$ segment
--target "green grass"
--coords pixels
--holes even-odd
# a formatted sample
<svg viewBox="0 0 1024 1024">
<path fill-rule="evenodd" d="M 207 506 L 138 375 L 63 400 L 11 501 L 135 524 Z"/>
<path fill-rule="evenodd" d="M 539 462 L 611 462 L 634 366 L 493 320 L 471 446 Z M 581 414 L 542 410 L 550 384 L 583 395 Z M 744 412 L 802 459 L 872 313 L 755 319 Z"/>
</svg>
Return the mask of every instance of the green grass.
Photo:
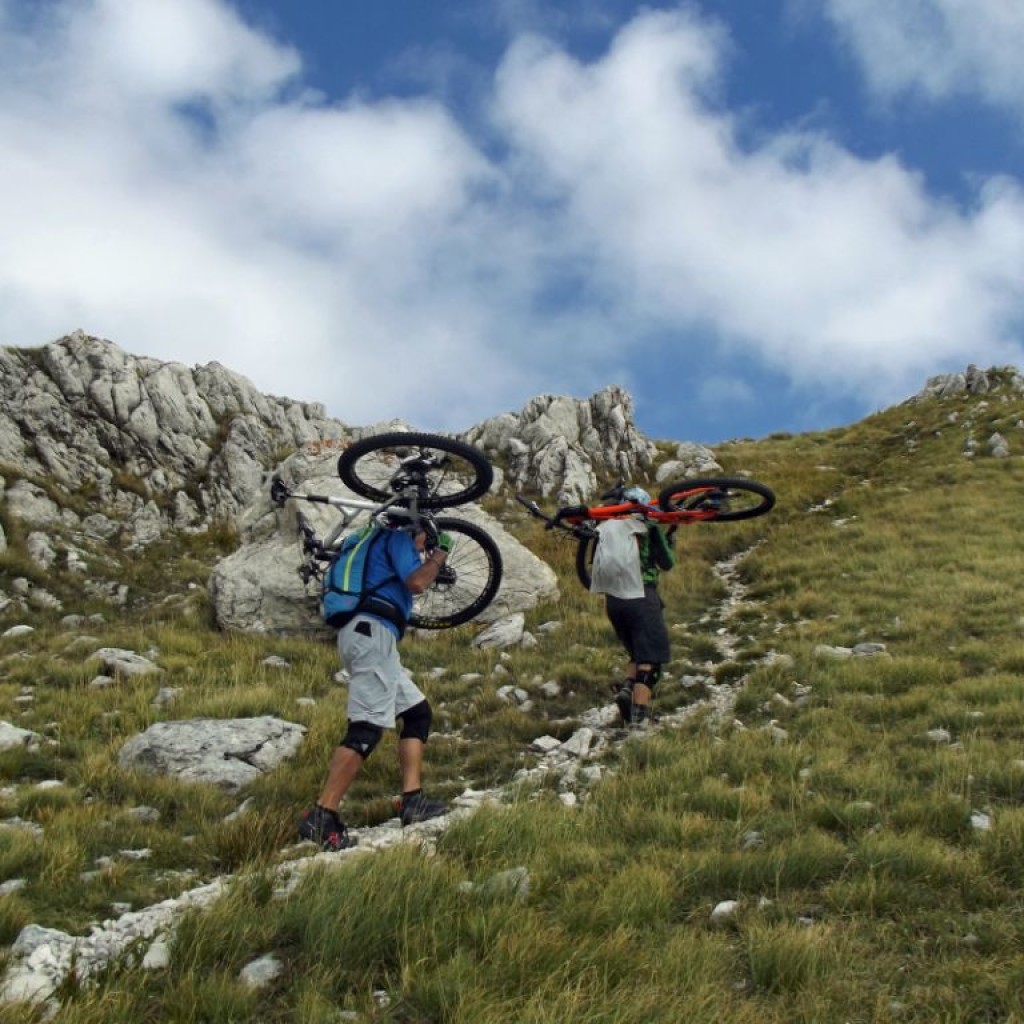
<svg viewBox="0 0 1024 1024">
<path fill-rule="evenodd" d="M 9 943 L 29 921 L 82 933 L 119 901 L 142 907 L 229 872 L 237 881 L 213 907 L 183 920 L 167 970 L 140 973 L 129 955 L 91 983 L 66 990 L 54 1021 L 331 1021 L 350 1010 L 367 1022 L 697 1022 L 963 1022 L 1024 1020 L 1024 913 L 1024 626 L 1018 593 L 1024 564 L 1018 523 L 1024 464 L 962 455 L 967 420 L 981 440 L 997 428 L 1012 437 L 1024 400 L 989 395 L 988 408 L 960 399 L 893 408 L 843 430 L 723 444 L 715 451 L 727 474 L 747 472 L 778 490 L 778 507 L 761 521 L 683 529 L 676 541 L 679 565 L 662 586 L 675 654 L 656 698 L 663 711 L 702 700 L 709 678 L 736 686 L 735 707 L 721 719 L 704 710 L 679 727 L 621 747 L 580 805 L 568 810 L 547 783 L 522 787 L 516 798 L 453 823 L 431 851 L 408 846 L 311 871 L 285 895 L 271 874 L 292 841 L 296 815 L 314 796 L 345 720 L 332 645 L 213 631 L 200 582 L 231 536 L 192 539 L 176 562 L 166 548 L 125 565 L 112 553 L 109 578 L 130 573 L 134 595 L 127 614 L 83 629 L 95 639 L 77 647 L 53 614 L 34 614 L 31 637 L 0 639 L 0 716 L 49 738 L 38 750 L 0 753 L 0 812 L 42 825 L 43 837 L 0 830 L 0 879 L 25 878 L 25 887 L 0 899 L 0 942 Z M 505 525 L 557 569 L 562 600 L 527 614 L 527 629 L 556 618 L 563 626 L 531 650 L 477 651 L 469 627 L 405 641 L 403 659 L 431 695 L 437 730 L 427 751 L 427 785 L 441 796 L 505 784 L 530 761 L 529 741 L 540 734 L 571 735 L 583 710 L 606 702 L 623 660 L 597 601 L 575 583 L 574 547 L 506 509 Z M 122 770 L 116 756 L 125 739 L 161 718 L 276 714 L 309 729 L 296 758 L 249 788 L 250 814 L 225 825 L 242 796 Z M 396 784 L 394 736 L 388 735 L 352 790 L 345 813 L 359 827 L 387 819 Z M 163 676 L 91 689 L 98 665 L 82 658 L 101 645 L 156 652 Z M 714 563 L 740 551 L 746 601 L 725 621 Z M 253 993 L 238 980 L 241 968 L 268 952 L 286 967 L 272 987 Z M 0 584 L 26 571 L 17 530 L 0 558 Z M 818 649 L 884 642 L 885 655 L 835 660 Z M 496 691 L 508 683 L 530 690 L 534 708 L 525 712 L 502 703 Z M 529 877 L 525 891 L 491 883 L 513 868 Z M 152 582 L 171 574 L 176 598 L 167 606 Z M 181 688 L 174 705 L 153 706 L 160 685 Z M 735 914 L 716 924 L 710 912 L 723 900 L 738 901 Z M 128 812 L 141 805 L 158 809 L 158 820 L 142 824 Z M 26 1007 L 6 1007 L 0 1022 L 33 1019 Z M 739 638 L 738 651 L 724 653 L 722 628 Z M 70 610 L 73 579 L 54 583 Z M 126 860 L 120 850 L 150 848 L 145 861 Z M 538 686 L 557 681 L 561 695 L 543 699 Z M 288 660 L 288 671 L 263 664 L 272 653 Z"/>
</svg>

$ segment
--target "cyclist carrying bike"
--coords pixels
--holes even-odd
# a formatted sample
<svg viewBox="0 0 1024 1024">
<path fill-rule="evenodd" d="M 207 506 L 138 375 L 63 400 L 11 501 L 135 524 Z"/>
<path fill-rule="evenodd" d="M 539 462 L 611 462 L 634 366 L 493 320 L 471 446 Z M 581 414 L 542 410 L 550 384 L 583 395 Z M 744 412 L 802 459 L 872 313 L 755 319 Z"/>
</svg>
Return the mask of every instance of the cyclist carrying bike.
<svg viewBox="0 0 1024 1024">
<path fill-rule="evenodd" d="M 598 525 L 598 541 L 594 557 L 591 591 L 605 594 L 607 617 L 629 658 L 624 679 L 612 687 L 622 723 L 625 727 L 642 727 L 648 720 L 651 699 L 663 665 L 671 658 L 669 637 L 664 618 L 664 605 L 657 588 L 660 574 L 676 565 L 671 543 L 676 528 L 664 529 L 658 525 L 632 519 L 610 519 Z M 651 504 L 651 496 L 640 487 L 631 486 L 621 493 L 623 500 Z"/>
<path fill-rule="evenodd" d="M 412 610 L 412 599 L 432 586 L 443 567 L 453 542 L 443 531 L 431 540 L 421 524 L 411 525 L 408 520 L 396 520 L 369 554 L 366 570 L 366 589 L 374 595 L 360 610 L 338 626 L 337 641 L 340 657 L 349 674 L 347 731 L 335 749 L 316 805 L 305 813 L 299 825 L 299 838 L 318 842 L 325 850 L 341 850 L 357 844 L 338 814 L 339 804 L 387 729 L 401 723 L 397 744 L 402 787 L 401 820 L 403 826 L 446 814 L 448 809 L 443 802 L 426 798 L 422 790 L 422 758 L 432 723 L 432 706 L 399 661 L 398 645 Z"/>
</svg>

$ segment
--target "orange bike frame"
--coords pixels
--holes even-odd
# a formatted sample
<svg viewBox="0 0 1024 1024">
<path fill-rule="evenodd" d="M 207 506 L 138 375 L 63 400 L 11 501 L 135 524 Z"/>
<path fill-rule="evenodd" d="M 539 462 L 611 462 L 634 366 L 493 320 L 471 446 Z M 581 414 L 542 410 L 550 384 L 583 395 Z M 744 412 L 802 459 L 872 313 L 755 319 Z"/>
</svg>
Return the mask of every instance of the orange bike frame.
<svg viewBox="0 0 1024 1024">
<path fill-rule="evenodd" d="M 663 511 L 656 506 L 637 502 L 628 502 L 619 504 L 589 507 L 585 516 L 566 516 L 565 521 L 575 526 L 587 520 L 602 521 L 622 518 L 638 514 L 656 523 L 669 525 L 696 522 L 715 518 L 717 514 L 714 509 Z M 717 488 L 703 487 L 690 489 L 681 488 L 676 494 L 695 495 L 713 492 Z"/>
</svg>

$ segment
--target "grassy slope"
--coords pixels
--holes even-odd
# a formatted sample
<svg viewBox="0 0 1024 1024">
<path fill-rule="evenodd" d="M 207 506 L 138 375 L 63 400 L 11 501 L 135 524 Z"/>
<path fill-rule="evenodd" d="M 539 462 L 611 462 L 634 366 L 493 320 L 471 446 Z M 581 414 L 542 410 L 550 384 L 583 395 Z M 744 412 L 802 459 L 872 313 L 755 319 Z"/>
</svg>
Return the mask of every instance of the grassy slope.
<svg viewBox="0 0 1024 1024">
<path fill-rule="evenodd" d="M 295 815 L 315 791 L 344 715 L 333 649 L 292 641 L 221 636 L 208 629 L 200 591 L 164 607 L 155 601 L 128 623 L 93 629 L 97 644 L 159 650 L 164 684 L 183 687 L 174 709 L 153 707 L 154 683 L 123 683 L 99 693 L 86 685 L 96 672 L 60 629 L 43 626 L 28 640 L 0 640 L 1 667 L 0 716 L 60 738 L 40 754 L 0 754 L 5 811 L 45 825 L 43 841 L 0 832 L 2 876 L 27 878 L 27 888 L 0 899 L 0 940 L 9 942 L 28 921 L 80 931 L 120 900 L 139 907 L 225 870 L 244 873 L 236 893 L 180 930 L 171 969 L 147 975 L 110 973 L 96 989 L 70 994 L 61 1021 L 328 1021 L 339 1009 L 359 1010 L 364 1020 L 480 1022 L 971 1021 L 1024 1019 L 1021 894 L 1024 861 L 1021 570 L 1018 506 L 1024 463 L 980 455 L 997 428 L 1018 448 L 1024 400 L 993 395 L 895 407 L 844 430 L 723 445 L 716 451 L 727 473 L 746 471 L 777 488 L 780 504 L 763 522 L 690 528 L 677 542 L 681 563 L 663 585 L 677 654 L 658 698 L 663 708 L 687 701 L 680 676 L 712 670 L 722 680 L 746 675 L 732 722 L 699 715 L 683 729 L 628 745 L 617 770 L 574 812 L 544 791 L 453 826 L 434 857 L 402 849 L 311 877 L 287 900 L 275 899 L 261 871 L 291 839 Z M 510 519 L 509 527 L 557 567 L 565 581 L 561 605 L 532 613 L 528 625 L 559 617 L 562 639 L 503 660 L 510 675 L 491 676 L 498 654 L 469 650 L 466 629 L 406 644 L 405 659 L 413 671 L 448 668 L 430 687 L 441 728 L 430 750 L 430 783 L 441 795 L 509 780 L 534 735 L 572 729 L 555 723 L 604 700 L 620 659 L 598 605 L 572 580 L 572 551 L 529 523 Z M 128 775 L 116 766 L 122 740 L 158 718 L 267 713 L 303 722 L 311 729 L 297 761 L 252 788 L 255 808 L 239 825 L 221 823 L 236 802 L 217 791 Z M 750 550 L 741 568 L 749 599 L 731 626 L 744 640 L 734 665 L 716 651 L 718 584 L 709 567 L 732 552 Z M 394 781 L 392 739 L 369 764 L 348 805 L 355 825 L 383 820 Z M 503 706 L 496 687 L 539 678 L 561 681 L 566 696 L 527 714 Z M 271 950 L 287 961 L 286 980 L 257 995 L 236 981 L 243 964 Z M 532 881 L 525 901 L 498 890 L 469 896 L 463 886 L 524 865 Z M 837 660 L 820 657 L 819 645 L 850 647 L 865 640 L 885 643 L 886 657 Z M 198 580 L 206 553 L 196 550 L 169 570 Z M 724 926 L 711 924 L 711 907 L 732 898 L 739 910 Z M 160 822 L 139 825 L 126 812 L 141 803 L 160 809 Z M 146 846 L 154 851 L 148 862 L 120 861 L 117 850 Z M 36 699 L 27 720 L 15 700 L 28 686 Z M 115 861 L 97 877 L 81 878 L 102 855 Z M 60 790 L 34 790 L 30 780 L 64 779 Z M 288 672 L 262 664 L 269 653 L 287 658 Z M 769 650 L 790 656 L 767 667 L 756 661 Z M 772 720 L 789 733 L 780 743 L 764 727 Z M 962 454 L 967 436 L 979 441 L 977 458 Z M 389 991 L 390 1006 L 378 1007 L 373 991 Z M 950 744 L 928 737 L 937 728 L 949 731 Z M 7 555 L 7 574 L 24 564 Z M 0 1020 L 26 1019 L 12 1008 Z"/>
</svg>

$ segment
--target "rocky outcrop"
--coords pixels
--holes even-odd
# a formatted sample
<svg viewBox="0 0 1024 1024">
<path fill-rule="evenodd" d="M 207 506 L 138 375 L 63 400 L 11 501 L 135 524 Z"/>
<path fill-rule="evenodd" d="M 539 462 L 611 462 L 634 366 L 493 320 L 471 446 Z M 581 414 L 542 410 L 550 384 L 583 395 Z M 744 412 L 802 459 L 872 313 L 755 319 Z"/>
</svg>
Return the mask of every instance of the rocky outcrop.
<svg viewBox="0 0 1024 1024">
<path fill-rule="evenodd" d="M 667 486 L 682 479 L 722 474 L 722 467 L 717 461 L 712 451 L 703 445 L 691 442 L 677 444 L 673 457 L 659 465 L 655 477 L 659 486 Z"/>
<path fill-rule="evenodd" d="M 198 529 L 215 519 L 233 519 L 251 504 L 280 453 L 337 442 L 399 426 L 396 420 L 358 429 L 327 416 L 322 405 L 261 394 L 243 377 L 216 363 L 196 367 L 129 355 L 113 343 L 78 331 L 38 349 L 0 348 L 0 465 L 13 475 L 87 498 L 97 513 L 131 524 L 131 534 L 150 539 L 169 529 Z M 491 419 L 459 436 L 483 449 L 504 472 L 511 487 L 571 501 L 591 496 L 599 480 L 646 477 L 656 458 L 656 449 L 635 426 L 632 397 L 619 386 L 610 386 L 583 400 L 551 395 L 534 397 L 520 412 Z"/>
<path fill-rule="evenodd" d="M 488 420 L 465 433 L 464 439 L 480 448 L 503 469 L 508 488 L 554 497 L 559 503 L 575 503 L 593 497 L 600 481 L 620 479 L 636 482 L 645 481 L 658 453 L 656 447 L 635 427 L 632 397 L 622 388 L 612 385 L 583 400 L 551 395 L 538 396 L 527 403 L 518 415 L 509 413 Z"/>
<path fill-rule="evenodd" d="M 1024 378 L 1017 369 L 1011 366 L 982 369 L 970 363 L 964 372 L 935 376 L 928 379 L 924 388 L 908 401 L 912 402 L 930 398 L 946 398 L 959 395 L 979 396 L 988 394 L 999 388 L 1007 388 L 1017 394 L 1024 394 Z"/>
<path fill-rule="evenodd" d="M 128 355 L 110 342 L 77 332 L 39 349 L 0 348 L 0 464 L 16 474 L 89 499 L 97 512 L 114 513 L 121 522 L 142 522 L 141 532 L 153 537 L 168 528 L 200 528 L 214 519 L 229 519 L 250 502 L 278 451 L 345 435 L 345 424 L 327 417 L 322 406 L 263 395 L 244 378 L 216 363 L 190 369 L 181 364 Z"/>
<path fill-rule="evenodd" d="M 396 420 L 356 429 L 326 415 L 322 405 L 263 395 L 241 376 L 216 363 L 195 367 L 126 354 L 114 343 L 78 332 L 36 349 L 0 348 L 0 469 L 16 487 L 6 496 L 39 526 L 48 527 L 56 521 L 128 547 L 144 547 L 173 530 L 203 530 L 215 521 L 232 521 L 250 507 L 282 452 L 329 447 L 366 434 L 403 426 Z M 482 448 L 496 465 L 499 484 L 572 502 L 592 496 L 600 480 L 647 478 L 658 452 L 634 424 L 632 396 L 612 385 L 583 400 L 545 394 L 530 401 L 518 415 L 497 416 L 466 432 L 461 438 Z M 76 502 L 59 502 L 60 492 L 76 496 Z"/>
</svg>

